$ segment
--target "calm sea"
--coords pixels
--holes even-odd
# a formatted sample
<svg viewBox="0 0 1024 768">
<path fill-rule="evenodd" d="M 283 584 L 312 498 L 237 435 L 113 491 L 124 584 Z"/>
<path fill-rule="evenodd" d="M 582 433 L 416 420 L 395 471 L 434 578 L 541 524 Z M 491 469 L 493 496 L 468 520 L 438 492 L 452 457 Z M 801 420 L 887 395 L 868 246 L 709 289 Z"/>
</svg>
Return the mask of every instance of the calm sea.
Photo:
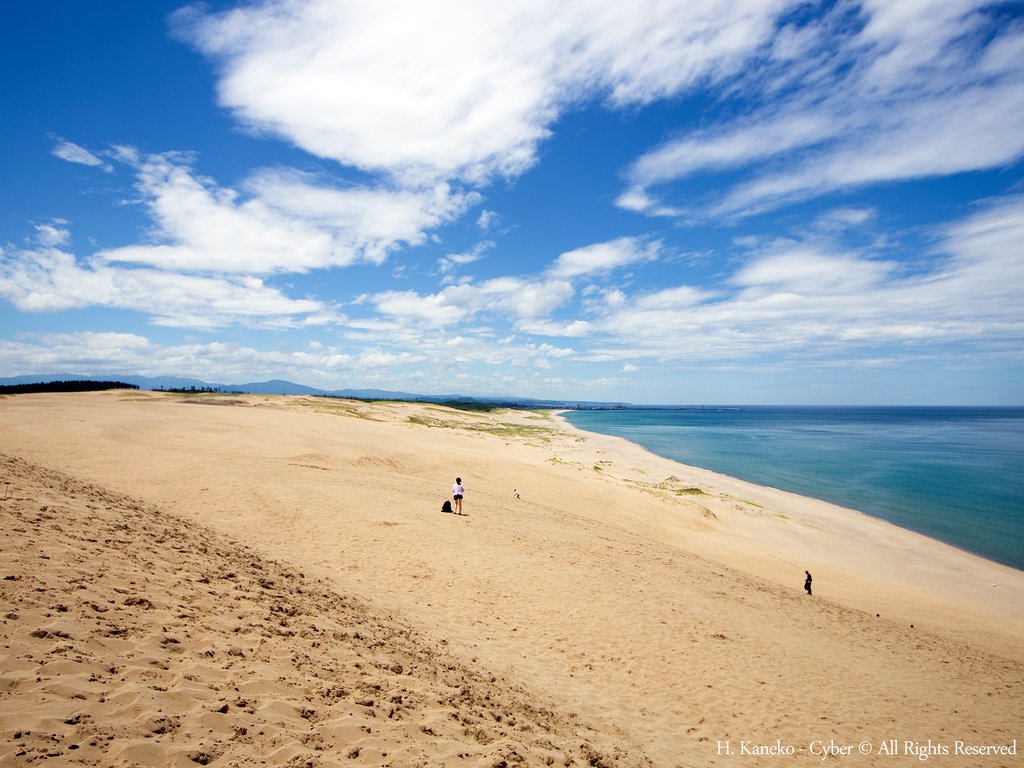
<svg viewBox="0 0 1024 768">
<path fill-rule="evenodd" d="M 623 437 L 669 459 L 852 508 L 1016 568 L 1024 569 L 1024 408 L 872 407 L 746 407 L 737 409 L 676 409 L 662 408 L 565 412 L 566 420 L 581 429 Z"/>
</svg>

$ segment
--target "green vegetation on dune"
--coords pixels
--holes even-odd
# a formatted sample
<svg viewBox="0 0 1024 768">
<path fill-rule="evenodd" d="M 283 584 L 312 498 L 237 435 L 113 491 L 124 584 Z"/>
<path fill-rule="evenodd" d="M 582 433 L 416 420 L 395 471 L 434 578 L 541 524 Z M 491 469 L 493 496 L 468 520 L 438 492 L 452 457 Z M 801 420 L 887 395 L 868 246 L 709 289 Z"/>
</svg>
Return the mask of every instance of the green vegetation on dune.
<svg viewBox="0 0 1024 768">
<path fill-rule="evenodd" d="M 312 409 L 316 413 L 351 417 L 374 421 L 381 421 L 372 415 L 372 408 L 361 408 L 356 402 L 330 398 L 321 398 L 307 397 L 299 400 L 298 405 Z"/>
<path fill-rule="evenodd" d="M 487 420 L 480 422 L 470 422 L 453 418 L 443 418 L 425 414 L 415 414 L 408 417 L 407 422 L 432 428 L 457 429 L 492 434 L 497 436 L 533 439 L 544 439 L 552 436 L 558 432 L 554 428 Z M 430 409 L 439 411 L 441 416 L 458 416 L 454 413 L 446 414 L 438 409 Z"/>
</svg>

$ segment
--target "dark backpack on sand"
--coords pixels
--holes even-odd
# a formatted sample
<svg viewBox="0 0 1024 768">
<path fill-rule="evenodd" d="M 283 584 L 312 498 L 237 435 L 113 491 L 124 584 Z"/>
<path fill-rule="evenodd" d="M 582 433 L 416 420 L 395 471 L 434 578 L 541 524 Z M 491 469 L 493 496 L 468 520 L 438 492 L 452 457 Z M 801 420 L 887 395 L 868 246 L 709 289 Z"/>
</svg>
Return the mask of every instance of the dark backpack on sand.
<svg viewBox="0 0 1024 768">
<path fill-rule="evenodd" d="M 451 505 L 451 501 L 447 500 L 443 504 L 441 510 L 443 512 L 450 513 L 454 513 Z"/>
</svg>

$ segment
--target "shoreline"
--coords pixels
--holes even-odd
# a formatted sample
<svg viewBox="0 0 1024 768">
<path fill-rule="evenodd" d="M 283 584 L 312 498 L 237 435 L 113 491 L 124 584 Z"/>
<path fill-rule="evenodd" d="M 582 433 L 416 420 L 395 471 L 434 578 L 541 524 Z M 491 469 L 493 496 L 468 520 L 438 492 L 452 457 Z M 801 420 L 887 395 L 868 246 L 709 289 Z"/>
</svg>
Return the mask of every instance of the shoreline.
<svg viewBox="0 0 1024 768">
<path fill-rule="evenodd" d="M 5 591 L 51 578 L 38 621 L 71 637 L 46 641 L 80 649 L 104 604 L 104 576 L 118 563 L 120 534 L 84 535 L 90 555 L 56 548 L 64 513 L 117 514 L 125 498 L 250 552 L 252 561 L 273 561 L 378 615 L 399 617 L 422 645 L 448 660 L 423 655 L 401 672 L 406 701 L 417 701 L 421 725 L 438 734 L 452 712 L 432 709 L 442 696 L 427 692 L 424 664 L 474 669 L 506 701 L 530 702 L 513 721 L 497 720 L 466 765 L 491 766 L 502 742 L 538 751 L 538 737 L 517 727 L 528 711 L 569 729 L 550 743 L 589 743 L 609 767 L 778 765 L 778 758 L 722 755 L 713 745 L 723 741 L 804 745 L 785 765 L 818 765 L 806 746 L 814 739 L 888 738 L 1004 744 L 1019 736 L 1017 713 L 1024 704 L 1024 575 L 844 509 L 667 461 L 627 441 L 565 427 L 556 417 L 529 412 L 474 413 L 425 404 L 365 403 L 294 397 L 173 398 L 158 393 L 34 395 L 0 400 L 6 453 L 105 493 L 100 501 L 54 501 L 57 490 L 17 491 L 27 513 L 47 506 L 55 518 L 29 531 L 32 547 L 3 547 L 4 557 L 53 556 L 24 566 L 22 581 L 3 582 Z M 219 615 L 243 634 L 252 631 L 229 602 L 202 598 L 233 566 L 189 549 L 188 562 L 130 577 L 194 613 L 197 627 Z M 302 622 L 279 607 L 264 618 L 280 629 L 285 646 L 265 656 L 264 696 L 295 672 L 291 665 L 313 652 L 307 621 L 322 625 L 316 604 L 304 602 Z M 306 706 L 317 713 L 298 725 L 328 728 L 329 743 L 359 743 L 366 736 L 335 729 L 372 695 L 352 693 L 368 668 L 320 670 L 347 694 Z M 147 659 L 212 656 L 236 664 L 225 646 L 182 628 L 172 644 L 146 646 Z M 403 750 L 374 741 L 376 752 L 324 764 L 382 765 L 381 751 L 443 760 L 431 733 L 402 731 Z M 18 721 L 18 697 L 0 692 L 0 736 L 49 726 Z M 467 486 L 464 517 L 439 513 L 457 473 Z M 31 690 L 38 663 L 19 655 L 5 673 Z M 82 702 L 63 698 L 55 687 L 51 717 L 70 718 Z M 22 619 L 2 625 L 12 643 L 34 643 Z M 165 534 L 149 543 L 165 559 L 186 542 Z M 460 738 L 481 727 L 479 716 L 463 709 Z M 135 641 L 161 637 L 161 625 L 137 625 Z M 385 636 L 367 652 L 386 658 L 394 644 Z M 75 585 L 88 578 L 96 594 L 83 603 Z M 814 597 L 802 593 L 804 568 L 814 573 Z M 70 566 L 76 577 L 46 577 L 56 567 Z M 177 677 L 164 684 L 181 691 L 196 683 Z M 283 752 L 267 764 L 285 765 L 295 752 Z M 328 645 L 347 647 L 343 629 Z M 139 723 L 145 713 L 136 708 L 124 715 Z M 97 703 L 93 717 L 109 717 Z M 71 610 L 53 613 L 57 601 Z"/>
<path fill-rule="evenodd" d="M 901 490 L 898 497 L 883 493 L 874 500 L 857 495 L 862 487 L 830 480 L 831 474 L 812 469 L 790 476 L 779 485 L 772 483 L 772 468 L 756 461 L 750 465 L 741 459 L 730 463 L 731 455 L 727 453 L 709 461 L 707 456 L 692 456 L 689 460 L 704 462 L 704 466 L 687 463 L 687 458 L 671 457 L 672 447 L 652 441 L 668 451 L 660 454 L 658 447 L 647 448 L 642 430 L 637 432 L 635 442 L 628 434 L 615 434 L 616 421 L 609 422 L 609 432 L 601 432 L 602 424 L 576 426 L 568 416 L 573 409 L 560 409 L 555 411 L 566 425 L 586 432 L 620 437 L 669 460 L 805 497 L 851 510 L 947 545 L 957 550 L 1012 569 L 1024 571 L 1024 541 L 1020 537 L 1021 520 L 1013 512 L 1018 508 L 1011 499 L 1001 499 L 1002 505 L 996 503 L 998 527 L 986 527 L 984 537 L 977 536 L 976 526 L 960 522 L 969 518 L 969 507 L 984 509 L 992 502 L 991 495 L 962 500 L 959 506 L 949 504 L 944 493 L 934 490 L 926 497 L 912 493 L 908 495 Z M 877 407 L 785 407 L 779 409 L 788 412 L 823 410 L 829 412 L 894 410 L 901 413 L 917 410 L 984 412 L 1011 412 L 1024 416 L 1024 408 L 1018 407 Z M 985 477 L 975 469 L 973 483 L 980 487 Z M 776 407 L 756 406 L 750 410 L 771 411 Z M 943 521 L 936 530 L 930 530 L 932 520 Z M 710 456 L 715 456 L 715 442 L 710 440 Z M 723 463 L 725 470 L 705 465 Z M 883 481 L 880 488 L 889 488 Z"/>
<path fill-rule="evenodd" d="M 817 498 L 767 486 L 666 458 L 627 438 L 585 430 L 570 423 L 560 410 L 551 412 L 565 429 L 604 446 L 603 451 L 628 455 L 632 463 L 653 465 L 680 477 L 680 486 L 691 482 L 708 488 L 723 499 L 738 500 L 728 519 L 728 534 L 687 539 L 686 546 L 699 554 L 757 574 L 782 586 L 795 586 L 802 577 L 801 562 L 811 563 L 810 571 L 829 572 L 835 563 L 844 583 L 833 586 L 831 594 L 852 607 L 869 612 L 896 612 L 935 622 L 952 636 L 964 637 L 956 621 L 944 622 L 943 615 L 954 601 L 957 616 L 973 615 L 979 630 L 987 626 L 986 616 L 995 603 L 1005 647 L 1024 650 L 1024 609 L 1016 600 L 1024 597 L 1024 571 L 869 514 Z M 850 564 L 850 544 L 863 555 L 858 559 L 873 569 L 867 572 Z M 773 514 L 785 526 L 758 525 Z M 926 609 L 916 614 L 907 602 Z M 835 526 L 838 531 L 826 536 L 827 526 Z M 1005 596 L 994 592 L 1006 588 Z"/>
</svg>

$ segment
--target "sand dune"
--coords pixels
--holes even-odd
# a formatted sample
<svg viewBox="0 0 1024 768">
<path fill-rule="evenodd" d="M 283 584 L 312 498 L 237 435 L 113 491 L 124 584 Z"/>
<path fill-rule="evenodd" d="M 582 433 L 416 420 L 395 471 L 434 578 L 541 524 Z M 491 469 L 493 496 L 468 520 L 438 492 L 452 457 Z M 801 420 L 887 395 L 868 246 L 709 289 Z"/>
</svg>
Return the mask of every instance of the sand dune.
<svg viewBox="0 0 1024 768">
<path fill-rule="evenodd" d="M 4 616 L 5 651 L 0 729 L 7 738 L 0 759 L 7 765 L 53 759 L 62 764 L 107 765 L 336 765 L 499 764 L 505 761 L 545 764 L 602 759 L 592 743 L 605 737 L 548 710 L 527 693 L 455 658 L 438 641 L 417 634 L 401 621 L 333 591 L 330 586 L 215 533 L 138 501 L 4 455 L 0 469 L 16 490 L 4 503 L 3 595 L 9 609 Z"/>
<path fill-rule="evenodd" d="M 0 764 L 186 765 L 542 765 L 673 766 L 819 765 L 832 742 L 830 765 L 918 764 L 920 745 L 1006 746 L 1021 740 L 1024 575 L 836 507 L 670 463 L 618 440 L 577 433 L 550 416 L 527 413 L 473 414 L 432 406 L 249 396 L 184 400 L 155 393 L 22 396 L 0 400 L 4 537 L 0 573 L 5 614 L 0 693 Z M 950 754 L 929 759 L 944 765 L 1018 765 L 1019 756 Z M 457 474 L 468 487 L 463 518 L 438 511 Z M 803 567 L 815 572 L 815 597 L 802 594 Z M 743 754 L 777 746 L 793 755 Z M 877 754 L 891 738 L 898 740 L 896 755 Z"/>
</svg>

